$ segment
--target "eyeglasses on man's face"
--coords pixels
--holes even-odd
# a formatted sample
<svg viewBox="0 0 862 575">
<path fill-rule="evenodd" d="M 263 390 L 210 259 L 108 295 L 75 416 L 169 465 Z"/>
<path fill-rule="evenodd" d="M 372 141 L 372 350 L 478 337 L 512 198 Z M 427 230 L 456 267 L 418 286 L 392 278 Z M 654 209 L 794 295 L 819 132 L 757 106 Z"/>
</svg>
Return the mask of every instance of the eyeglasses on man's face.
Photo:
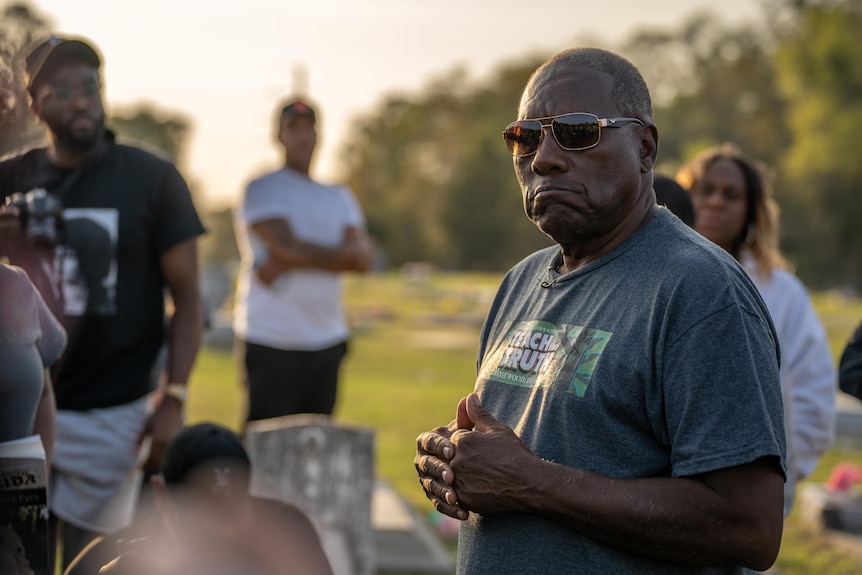
<svg viewBox="0 0 862 575">
<path fill-rule="evenodd" d="M 631 122 L 644 123 L 640 119 L 627 117 L 619 118 L 602 118 L 590 113 L 568 113 L 560 115 L 540 118 L 518 120 L 509 124 L 502 134 L 510 153 L 515 157 L 529 156 L 537 151 L 544 137 L 544 128 L 550 127 L 555 140 L 562 149 L 572 151 L 590 149 L 600 142 L 602 128 L 615 128 Z M 549 120 L 549 123 L 542 123 Z"/>
<path fill-rule="evenodd" d="M 99 82 L 92 80 L 78 85 L 60 84 L 52 84 L 43 86 L 38 92 L 40 101 L 50 98 L 60 102 L 68 102 L 78 97 L 82 97 L 86 99 L 94 99 L 100 95 L 101 86 Z"/>
</svg>

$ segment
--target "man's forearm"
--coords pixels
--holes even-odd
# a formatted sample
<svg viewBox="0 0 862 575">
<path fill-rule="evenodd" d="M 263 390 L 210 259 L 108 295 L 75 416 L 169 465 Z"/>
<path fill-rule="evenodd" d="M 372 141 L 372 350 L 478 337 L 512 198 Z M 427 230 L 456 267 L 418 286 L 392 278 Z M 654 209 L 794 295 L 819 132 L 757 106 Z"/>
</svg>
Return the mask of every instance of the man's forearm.
<svg viewBox="0 0 862 575">
<path fill-rule="evenodd" d="M 612 478 L 539 460 L 526 497 L 522 496 L 521 510 L 554 519 L 590 537 L 615 548 L 681 564 L 696 565 L 742 565 L 764 570 L 773 562 L 780 543 L 782 477 L 765 461 L 752 463 L 748 483 L 752 490 L 745 493 L 725 493 L 699 478 L 648 478 L 626 479 Z M 734 473 L 733 468 L 714 473 Z"/>
<path fill-rule="evenodd" d="M 330 271 L 345 271 L 345 255 L 340 247 L 335 248 L 322 246 L 303 242 L 294 242 L 289 245 L 282 244 L 268 245 L 270 256 L 280 264 L 284 271 L 299 268 L 307 269 L 314 268 Z"/>
<path fill-rule="evenodd" d="M 43 391 L 38 404 L 34 422 L 33 433 L 40 435 L 46 455 L 46 464 L 49 469 L 52 460 L 56 428 L 56 404 L 52 381 L 49 368 L 45 368 L 43 378 Z"/>
<path fill-rule="evenodd" d="M 170 322 L 168 364 L 167 376 L 169 383 L 186 383 L 193 367 L 200 345 L 202 333 L 203 319 L 202 303 L 200 298 L 188 297 L 186 301 L 175 301 L 175 310 Z"/>
<path fill-rule="evenodd" d="M 371 263 L 371 250 L 370 243 L 362 230 L 354 226 L 345 227 L 341 243 L 337 246 L 326 246 L 300 240 L 294 233 L 285 219 L 271 219 L 249 224 L 249 232 L 257 235 L 266 246 L 270 256 L 280 268 L 280 272 L 298 268 L 304 269 L 313 268 L 336 272 L 343 271 L 366 271 Z"/>
</svg>

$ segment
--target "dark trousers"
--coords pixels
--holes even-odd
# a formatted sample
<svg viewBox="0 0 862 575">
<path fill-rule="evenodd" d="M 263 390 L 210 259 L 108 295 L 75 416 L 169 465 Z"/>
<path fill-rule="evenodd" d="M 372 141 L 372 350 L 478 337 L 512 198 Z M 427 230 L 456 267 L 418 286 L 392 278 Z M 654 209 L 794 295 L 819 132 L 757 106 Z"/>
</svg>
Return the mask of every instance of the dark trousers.
<svg viewBox="0 0 862 575">
<path fill-rule="evenodd" d="M 251 421 L 300 413 L 315 413 L 331 415 L 335 404 L 340 365 L 347 352 L 347 343 L 343 342 L 329 348 L 317 351 L 301 351 L 283 350 L 241 341 L 238 344 L 238 356 L 244 369 L 243 378 L 247 392 L 247 421 Z"/>
</svg>

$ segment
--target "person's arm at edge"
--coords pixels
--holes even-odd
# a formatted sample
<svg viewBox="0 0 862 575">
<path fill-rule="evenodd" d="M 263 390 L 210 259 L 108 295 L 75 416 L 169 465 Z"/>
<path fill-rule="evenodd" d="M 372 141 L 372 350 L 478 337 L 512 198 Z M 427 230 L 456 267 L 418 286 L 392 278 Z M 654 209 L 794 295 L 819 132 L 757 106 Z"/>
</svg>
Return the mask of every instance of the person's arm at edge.
<svg viewBox="0 0 862 575">
<path fill-rule="evenodd" d="M 849 339 L 846 343 L 838 362 L 838 374 L 839 388 L 845 393 L 852 395 L 858 399 L 862 400 L 862 322 L 860 322 Z"/>
<path fill-rule="evenodd" d="M 511 430 L 484 411 L 474 393 L 459 404 L 458 416 L 444 433 L 439 429 L 420 435 L 416 464 L 422 486 L 439 511 L 456 518 L 465 518 L 465 509 L 484 515 L 513 511 L 545 516 L 619 550 L 646 555 L 660 560 L 691 565 L 743 565 L 763 571 L 773 564 L 780 546 L 783 520 L 783 477 L 778 464 L 765 457 L 743 465 L 709 472 L 696 477 L 624 479 L 608 477 L 536 458 Z"/>
<path fill-rule="evenodd" d="M 187 384 L 201 341 L 203 326 L 203 306 L 200 288 L 197 249 L 197 237 L 185 240 L 166 251 L 160 258 L 161 268 L 173 301 L 174 309 L 170 322 L 168 348 L 167 379 L 170 384 Z M 149 463 L 158 464 L 167 443 L 182 426 L 183 403 L 172 395 L 165 395 L 148 422 L 146 433 L 153 435 Z"/>
<path fill-rule="evenodd" d="M 46 466 L 50 469 L 55 438 L 56 426 L 56 403 L 53 388 L 52 380 L 49 368 L 44 368 L 44 380 L 42 393 L 38 403 L 34 421 L 33 433 L 40 436 L 45 451 L 46 461 Z"/>
<path fill-rule="evenodd" d="M 66 332 L 55 315 L 51 312 L 38 290 L 33 286 L 33 294 L 39 320 L 41 336 L 37 344 L 44 365 L 43 374 L 43 388 L 36 410 L 33 428 L 33 433 L 40 435 L 46 455 L 46 465 L 50 470 L 56 434 L 56 418 L 57 408 L 51 371 L 64 352 L 68 342 L 68 337 Z"/>
</svg>

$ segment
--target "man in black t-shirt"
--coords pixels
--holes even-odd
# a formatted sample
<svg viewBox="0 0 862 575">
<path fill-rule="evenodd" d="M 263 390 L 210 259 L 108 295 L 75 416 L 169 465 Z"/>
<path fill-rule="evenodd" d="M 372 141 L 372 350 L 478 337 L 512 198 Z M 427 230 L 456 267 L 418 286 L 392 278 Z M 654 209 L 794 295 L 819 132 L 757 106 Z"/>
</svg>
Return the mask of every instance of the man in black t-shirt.
<svg viewBox="0 0 862 575">
<path fill-rule="evenodd" d="M 69 345 L 54 374 L 58 412 L 55 458 L 52 468 L 49 506 L 63 542 L 65 564 L 95 535 L 117 530 L 130 522 L 140 484 L 140 468 L 146 456 L 137 447 L 149 444 L 151 460 L 159 461 L 166 442 L 180 429 L 186 383 L 200 342 L 202 307 L 198 275 L 196 239 L 204 231 L 182 176 L 171 162 L 136 148 L 115 143 L 106 126 L 101 94 L 100 55 L 85 40 L 53 37 L 35 46 L 25 58 L 25 77 L 31 109 L 45 129 L 46 143 L 0 163 L 0 255 L 26 269 L 69 333 Z M 164 326 L 166 289 L 174 305 L 167 337 Z M 159 374 L 159 353 L 167 346 L 166 374 Z M 160 376 L 168 381 L 165 394 L 154 394 Z"/>
</svg>

